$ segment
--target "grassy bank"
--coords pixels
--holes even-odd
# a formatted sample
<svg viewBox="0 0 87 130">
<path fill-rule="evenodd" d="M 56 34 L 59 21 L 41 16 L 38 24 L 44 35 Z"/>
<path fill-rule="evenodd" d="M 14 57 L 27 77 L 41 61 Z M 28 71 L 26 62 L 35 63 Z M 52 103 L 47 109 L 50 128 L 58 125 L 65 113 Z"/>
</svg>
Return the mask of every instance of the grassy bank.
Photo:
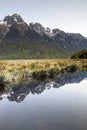
<svg viewBox="0 0 87 130">
<path fill-rule="evenodd" d="M 13 83 L 17 83 L 21 81 L 28 80 L 28 81 L 33 79 L 38 80 L 42 80 L 51 78 L 55 78 L 54 77 L 63 73 L 72 72 L 82 70 L 87 70 L 87 61 L 86 59 L 82 60 L 65 59 L 55 59 L 51 60 L 1 60 L 0 63 L 0 84 L 9 82 Z"/>
</svg>

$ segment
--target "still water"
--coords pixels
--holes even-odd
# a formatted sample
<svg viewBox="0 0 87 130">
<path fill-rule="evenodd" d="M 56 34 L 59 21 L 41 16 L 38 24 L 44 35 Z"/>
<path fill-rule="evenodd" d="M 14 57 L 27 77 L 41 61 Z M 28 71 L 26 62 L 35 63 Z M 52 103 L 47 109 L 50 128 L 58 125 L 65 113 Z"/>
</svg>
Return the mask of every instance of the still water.
<svg viewBox="0 0 87 130">
<path fill-rule="evenodd" d="M 24 85 L 25 84 L 21 83 L 18 85 L 8 90 L 1 90 L 0 95 L 0 130 L 87 130 L 87 71 L 83 71 L 85 72 L 81 72 L 69 74 L 65 74 L 52 80 L 53 81 L 45 82 L 32 82 L 28 84 Z"/>
</svg>

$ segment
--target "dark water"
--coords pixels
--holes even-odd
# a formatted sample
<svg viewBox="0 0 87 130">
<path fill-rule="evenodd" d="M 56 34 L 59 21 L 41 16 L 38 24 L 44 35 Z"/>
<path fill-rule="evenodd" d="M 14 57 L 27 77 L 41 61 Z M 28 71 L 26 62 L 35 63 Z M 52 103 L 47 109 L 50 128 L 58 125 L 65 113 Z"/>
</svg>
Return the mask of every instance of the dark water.
<svg viewBox="0 0 87 130">
<path fill-rule="evenodd" d="M 0 130 L 87 130 L 87 71 L 75 73 L 70 74 L 66 74 L 54 79 L 53 81 L 45 82 L 32 82 L 28 84 L 26 84 L 20 83 L 19 85 L 15 86 L 14 85 L 12 89 L 5 89 L 3 88 L 0 92 Z"/>
</svg>

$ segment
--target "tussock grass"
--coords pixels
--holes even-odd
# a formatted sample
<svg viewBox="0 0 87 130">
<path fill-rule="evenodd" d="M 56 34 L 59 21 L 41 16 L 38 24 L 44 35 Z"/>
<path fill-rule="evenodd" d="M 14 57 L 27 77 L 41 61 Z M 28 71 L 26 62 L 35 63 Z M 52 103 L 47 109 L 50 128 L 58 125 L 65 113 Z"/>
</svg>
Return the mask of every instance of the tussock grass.
<svg viewBox="0 0 87 130">
<path fill-rule="evenodd" d="M 76 59 L 50 59 L 52 60 L 48 59 L 44 60 L 42 59 L 40 60 L 36 59 L 34 60 L 0 60 L 0 81 L 3 82 L 10 82 L 15 83 L 25 80 L 35 79 L 38 80 L 43 80 L 48 78 L 52 78 L 62 73 L 72 72 L 82 70 L 87 70 L 87 59 L 80 60 Z"/>
</svg>

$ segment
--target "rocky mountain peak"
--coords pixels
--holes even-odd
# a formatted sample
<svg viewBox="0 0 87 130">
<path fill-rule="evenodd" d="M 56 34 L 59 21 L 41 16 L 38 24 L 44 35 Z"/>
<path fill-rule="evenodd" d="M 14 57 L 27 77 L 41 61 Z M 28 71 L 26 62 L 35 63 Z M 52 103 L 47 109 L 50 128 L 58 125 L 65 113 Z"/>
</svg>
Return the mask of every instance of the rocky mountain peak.
<svg viewBox="0 0 87 130">
<path fill-rule="evenodd" d="M 31 28 L 40 34 L 45 33 L 45 28 L 39 23 L 33 23 L 33 22 L 29 24 L 30 28 Z"/>
<path fill-rule="evenodd" d="M 20 15 L 16 14 L 11 15 L 13 16 L 9 16 L 9 15 L 5 17 L 3 21 L 9 25 L 18 24 L 25 24 L 24 20 L 22 19 Z"/>
<path fill-rule="evenodd" d="M 51 29 L 48 27 L 46 28 L 39 23 L 33 23 L 33 22 L 29 24 L 30 28 L 37 32 L 38 34 L 43 35 L 44 34 L 48 36 L 51 36 Z"/>
<path fill-rule="evenodd" d="M 53 35 L 58 35 L 56 34 L 60 33 L 61 29 L 60 31 L 57 27 L 56 29 L 53 29 L 52 32 Z"/>
</svg>

